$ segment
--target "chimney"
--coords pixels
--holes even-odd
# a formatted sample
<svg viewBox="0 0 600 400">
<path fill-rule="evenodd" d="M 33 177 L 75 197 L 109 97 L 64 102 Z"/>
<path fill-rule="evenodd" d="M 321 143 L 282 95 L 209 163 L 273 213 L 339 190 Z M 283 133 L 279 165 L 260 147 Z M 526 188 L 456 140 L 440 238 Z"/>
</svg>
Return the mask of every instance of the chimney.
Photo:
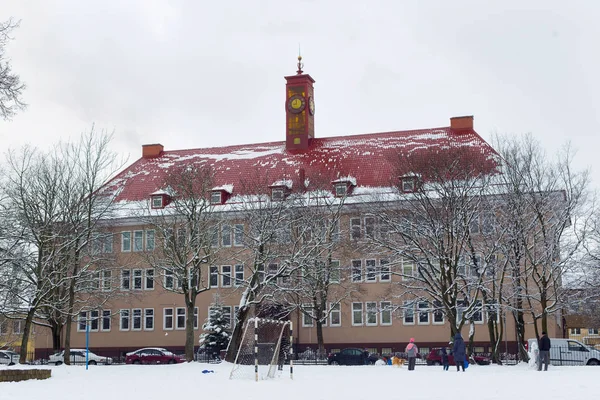
<svg viewBox="0 0 600 400">
<path fill-rule="evenodd" d="M 160 156 L 162 154 L 163 150 L 163 145 L 159 144 L 148 144 L 146 145 L 142 145 L 142 158 L 156 158 Z"/>
<path fill-rule="evenodd" d="M 471 116 L 450 117 L 450 128 L 459 130 L 468 129 L 472 130 L 473 128 L 473 121 L 474 117 L 471 115 Z"/>
</svg>

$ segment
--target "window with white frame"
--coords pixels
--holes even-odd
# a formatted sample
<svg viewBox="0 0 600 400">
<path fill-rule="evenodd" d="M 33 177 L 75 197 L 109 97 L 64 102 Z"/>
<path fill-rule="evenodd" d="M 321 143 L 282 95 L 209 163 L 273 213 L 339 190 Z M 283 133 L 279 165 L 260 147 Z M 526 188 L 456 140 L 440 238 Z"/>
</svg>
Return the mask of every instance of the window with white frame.
<svg viewBox="0 0 600 400">
<path fill-rule="evenodd" d="M 119 315 L 120 313 L 120 320 L 119 329 L 122 331 L 128 331 L 130 328 L 130 310 L 126 309 L 121 309 Z"/>
<path fill-rule="evenodd" d="M 402 192 L 406 193 L 410 193 L 415 192 L 416 188 L 416 177 L 412 176 L 401 177 Z"/>
<path fill-rule="evenodd" d="M 413 261 L 407 259 L 403 259 L 402 264 L 402 280 L 406 281 L 408 280 L 412 280 L 414 276 L 414 265 Z"/>
<path fill-rule="evenodd" d="M 280 201 L 284 200 L 285 195 L 284 190 L 283 188 L 278 187 L 276 188 L 272 188 L 271 191 L 271 199 L 274 201 Z"/>
<path fill-rule="evenodd" d="M 101 244 L 101 251 L 104 253 L 112 253 L 113 251 L 113 234 L 111 233 L 105 233 L 100 236 Z"/>
<path fill-rule="evenodd" d="M 144 330 L 154 330 L 154 309 L 152 308 L 148 308 L 144 309 Z"/>
<path fill-rule="evenodd" d="M 485 234 L 489 234 L 493 232 L 494 228 L 495 214 L 491 211 L 487 211 L 482 214 L 481 221 L 481 233 Z"/>
<path fill-rule="evenodd" d="M 103 270 L 102 273 L 102 291 L 109 291 L 111 290 L 112 276 L 112 271 L 108 270 Z"/>
<path fill-rule="evenodd" d="M 350 229 L 351 239 L 353 240 L 357 240 L 361 239 L 361 219 L 359 218 L 351 218 L 350 221 Z"/>
<path fill-rule="evenodd" d="M 154 268 L 150 268 L 145 270 L 145 284 L 144 289 L 147 290 L 153 290 L 154 288 Z"/>
<path fill-rule="evenodd" d="M 185 329 L 186 325 L 186 309 L 181 307 L 177 307 L 179 308 L 176 308 L 176 329 L 180 330 Z"/>
<path fill-rule="evenodd" d="M 444 319 L 444 312 L 442 303 L 438 300 L 434 300 L 433 304 L 434 306 L 433 312 L 432 314 L 433 324 L 442 324 L 445 322 Z"/>
<path fill-rule="evenodd" d="M 102 310 L 102 314 L 101 329 L 103 331 L 110 331 L 111 329 L 111 310 Z"/>
<path fill-rule="evenodd" d="M 339 260 L 332 260 L 330 263 L 330 268 L 329 273 L 330 271 L 329 278 L 329 282 L 332 283 L 340 283 L 340 277 L 341 273 L 340 268 L 340 264 Z"/>
<path fill-rule="evenodd" d="M 380 325 L 385 325 L 383 326 L 392 325 L 392 306 L 391 302 L 387 301 L 384 301 L 380 302 Z"/>
<path fill-rule="evenodd" d="M 240 307 L 238 306 L 234 306 L 233 308 L 232 325 L 232 329 L 235 328 L 235 327 L 237 323 L 237 317 L 239 310 Z"/>
<path fill-rule="evenodd" d="M 482 308 L 483 308 L 481 300 L 476 300 L 474 306 L 473 310 L 472 310 L 470 319 L 475 323 L 478 324 L 482 324 L 483 322 L 483 312 Z"/>
<path fill-rule="evenodd" d="M 142 309 L 132 309 L 132 325 L 131 329 L 135 331 L 143 329 L 142 328 Z"/>
<path fill-rule="evenodd" d="M 178 228 L 177 231 L 177 244 L 178 248 L 182 249 L 186 247 L 187 236 L 187 232 L 185 228 Z"/>
<path fill-rule="evenodd" d="M 197 331 L 199 324 L 198 316 L 199 314 L 198 307 L 194 307 L 193 324 L 194 329 L 196 329 Z"/>
<path fill-rule="evenodd" d="M 352 265 L 352 282 L 361 282 L 362 280 L 362 260 L 353 260 L 351 261 Z"/>
<path fill-rule="evenodd" d="M 488 320 L 491 320 L 499 322 L 500 320 L 500 316 L 499 307 L 498 303 L 492 301 L 485 304 L 485 309 L 487 316 Z"/>
<path fill-rule="evenodd" d="M 231 229 L 231 225 L 225 224 L 223 224 L 221 228 L 221 243 L 223 247 L 230 247 L 232 244 Z"/>
<path fill-rule="evenodd" d="M 167 248 L 173 248 L 175 243 L 174 234 L 174 232 L 172 228 L 166 228 L 163 233 L 164 235 L 164 247 Z"/>
<path fill-rule="evenodd" d="M 210 287 L 214 288 L 218 287 L 218 280 L 219 276 L 218 267 L 216 266 L 210 266 L 209 269 L 209 281 Z"/>
<path fill-rule="evenodd" d="M 153 251 L 155 248 L 155 231 L 153 230 L 146 230 L 146 250 L 149 251 Z"/>
<path fill-rule="evenodd" d="M 404 301 L 403 304 L 403 323 L 406 325 L 412 325 L 415 323 L 414 314 L 414 301 Z"/>
<path fill-rule="evenodd" d="M 122 232 L 121 235 L 121 251 L 124 252 L 130 252 L 131 250 L 131 232 Z"/>
<path fill-rule="evenodd" d="M 570 334 L 573 335 L 581 335 L 581 328 L 570 328 Z"/>
<path fill-rule="evenodd" d="M 378 321 L 377 314 L 378 316 L 377 303 L 375 302 L 366 302 L 365 306 L 366 310 L 366 325 L 368 326 L 372 326 L 377 325 L 377 319 Z"/>
<path fill-rule="evenodd" d="M 14 320 L 13 323 L 13 334 L 22 334 L 23 332 L 23 326 L 24 321 L 20 320 Z"/>
<path fill-rule="evenodd" d="M 131 279 L 130 270 L 122 270 L 121 273 L 121 289 L 124 290 L 129 290 L 131 287 Z"/>
<path fill-rule="evenodd" d="M 380 281 L 383 282 L 390 282 L 391 280 L 391 272 L 388 260 L 384 259 L 380 260 Z"/>
<path fill-rule="evenodd" d="M 172 308 L 163 308 L 163 330 L 173 330 L 174 326 L 174 309 Z"/>
<path fill-rule="evenodd" d="M 243 246 L 244 240 L 244 225 L 242 224 L 235 224 L 234 226 L 233 239 L 233 245 L 236 246 Z"/>
<path fill-rule="evenodd" d="M 234 266 L 234 284 L 236 287 L 242 285 L 244 281 L 244 265 L 238 264 Z"/>
<path fill-rule="evenodd" d="M 143 251 L 143 231 L 139 230 L 133 231 L 134 235 L 133 250 L 134 252 L 138 252 Z"/>
<path fill-rule="evenodd" d="M 599 335 L 599 329 L 597 328 L 588 328 L 588 335 Z"/>
<path fill-rule="evenodd" d="M 222 202 L 222 195 L 221 191 L 212 191 L 211 194 L 211 204 L 221 204 Z"/>
<path fill-rule="evenodd" d="M 165 270 L 164 275 L 164 280 L 163 284 L 165 289 L 172 290 L 174 289 L 174 275 L 173 271 L 169 270 Z"/>
<path fill-rule="evenodd" d="M 352 325 L 354 326 L 363 325 L 363 303 L 359 302 L 353 302 L 352 305 Z"/>
<path fill-rule="evenodd" d="M 221 275 L 221 287 L 231 287 L 232 273 L 231 266 L 229 265 L 225 265 L 221 267 L 222 274 Z"/>
<path fill-rule="evenodd" d="M 155 209 L 159 208 L 163 208 L 163 196 L 161 195 L 154 195 L 156 196 L 152 196 L 151 199 L 152 203 L 151 204 L 151 208 Z"/>
<path fill-rule="evenodd" d="M 418 324 L 421 325 L 428 324 L 430 323 L 429 304 L 427 301 L 421 301 L 417 303 L 418 313 Z"/>
<path fill-rule="evenodd" d="M 8 333 L 8 324 L 7 320 L 0 320 L 0 336 L 3 335 L 7 335 Z"/>
<path fill-rule="evenodd" d="M 140 269 L 134 269 L 133 272 L 133 289 L 136 290 L 142 290 L 143 274 L 142 270 Z"/>
<path fill-rule="evenodd" d="M 214 225 L 209 227 L 209 238 L 210 236 L 211 247 L 219 247 L 219 229 L 218 225 Z"/>
<path fill-rule="evenodd" d="M 464 312 L 466 308 L 465 301 L 461 300 L 458 300 L 456 303 L 456 315 L 457 323 L 461 321 L 462 321 Z"/>
<path fill-rule="evenodd" d="M 303 315 L 302 322 L 302 326 L 305 327 L 312 327 L 313 325 L 313 309 L 311 305 L 305 304 L 302 308 Z"/>
<path fill-rule="evenodd" d="M 377 275 L 376 274 L 376 260 L 372 259 L 370 259 L 365 261 L 366 276 L 365 279 L 366 282 L 376 282 Z"/>
<path fill-rule="evenodd" d="M 231 317 L 232 307 L 230 306 L 224 306 L 223 305 L 222 310 L 223 319 L 225 327 L 230 328 L 232 327 L 231 322 Z"/>
<path fill-rule="evenodd" d="M 331 304 L 330 307 L 331 307 L 330 314 L 330 326 L 334 327 L 339 326 L 341 326 L 341 305 L 342 304 L 339 303 L 335 304 Z"/>
<path fill-rule="evenodd" d="M 91 311 L 90 312 L 90 331 L 98 332 L 99 328 L 99 321 L 100 323 L 99 314 L 100 314 L 99 310 L 93 310 Z"/>
<path fill-rule="evenodd" d="M 364 219 L 365 233 L 365 237 L 369 239 L 374 239 L 375 237 L 376 225 L 376 221 L 374 217 L 365 217 Z"/>
<path fill-rule="evenodd" d="M 479 233 L 479 216 L 478 212 L 474 212 L 469 223 L 469 230 L 471 234 L 475 234 Z"/>
<path fill-rule="evenodd" d="M 340 241 L 340 223 L 339 219 L 336 219 L 332 221 L 330 219 L 331 231 L 331 239 L 334 243 Z"/>
<path fill-rule="evenodd" d="M 347 192 L 347 184 L 344 182 L 340 183 L 336 183 L 334 186 L 335 192 L 335 196 L 338 197 L 342 197 L 346 196 Z"/>
<path fill-rule="evenodd" d="M 87 317 L 87 312 L 83 311 L 78 314 L 78 320 L 77 327 L 77 331 L 81 332 L 85 332 L 86 331 Z"/>
</svg>

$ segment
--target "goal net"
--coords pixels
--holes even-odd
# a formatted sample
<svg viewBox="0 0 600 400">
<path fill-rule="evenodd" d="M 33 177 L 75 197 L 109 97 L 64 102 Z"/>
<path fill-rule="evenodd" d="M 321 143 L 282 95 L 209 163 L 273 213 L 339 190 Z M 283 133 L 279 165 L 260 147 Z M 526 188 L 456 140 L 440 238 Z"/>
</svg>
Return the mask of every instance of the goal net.
<svg viewBox="0 0 600 400">
<path fill-rule="evenodd" d="M 283 375 L 284 365 L 289 361 L 290 378 L 293 378 L 292 345 L 293 341 L 291 321 L 283 321 L 260 318 L 251 318 L 246 322 L 240 346 L 237 352 L 233 367 L 229 379 L 239 378 L 261 380 Z"/>
</svg>

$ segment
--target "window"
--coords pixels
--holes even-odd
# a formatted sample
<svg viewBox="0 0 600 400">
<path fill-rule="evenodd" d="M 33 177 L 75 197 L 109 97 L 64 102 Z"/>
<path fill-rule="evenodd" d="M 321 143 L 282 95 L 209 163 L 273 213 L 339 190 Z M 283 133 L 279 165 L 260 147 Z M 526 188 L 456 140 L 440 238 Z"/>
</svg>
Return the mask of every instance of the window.
<svg viewBox="0 0 600 400">
<path fill-rule="evenodd" d="M 331 305 L 330 318 L 330 326 L 341 326 L 341 306 L 338 302 L 338 304 L 333 304 Z"/>
<path fill-rule="evenodd" d="M 380 324 L 383 325 L 392 325 L 392 306 L 391 302 L 387 301 L 385 301 L 380 303 Z"/>
<path fill-rule="evenodd" d="M 416 178 L 414 177 L 403 177 L 401 178 L 402 192 L 405 193 L 410 193 L 415 192 L 416 188 Z"/>
<path fill-rule="evenodd" d="M 302 324 L 303 327 L 312 327 L 313 325 L 313 309 L 311 305 L 305 304 L 302 308 L 303 313 Z"/>
<path fill-rule="evenodd" d="M 375 302 L 367 302 L 366 305 L 366 325 L 368 326 L 372 326 L 377 325 L 377 303 Z"/>
<path fill-rule="evenodd" d="M 351 239 L 353 240 L 357 240 L 361 239 L 361 222 L 360 218 L 352 218 L 350 219 Z"/>
<path fill-rule="evenodd" d="M 146 269 L 145 272 L 145 290 L 153 290 L 154 288 L 154 269 Z"/>
<path fill-rule="evenodd" d="M 487 318 L 493 320 L 499 321 L 500 315 L 499 310 L 499 306 L 496 302 L 493 302 L 485 304 L 485 309 L 487 314 Z"/>
<path fill-rule="evenodd" d="M 221 287 L 231 287 L 232 273 L 231 267 L 230 265 L 226 265 L 221 267 L 222 274 L 221 277 Z"/>
<path fill-rule="evenodd" d="M 419 310 L 418 317 L 418 324 L 422 325 L 427 324 L 429 324 L 429 306 L 428 302 L 424 301 L 426 302 L 418 302 L 417 306 Z"/>
<path fill-rule="evenodd" d="M 472 218 L 469 224 L 469 229 L 471 234 L 475 234 L 479 233 L 479 217 L 478 213 L 474 213 L 472 216 Z"/>
<path fill-rule="evenodd" d="M 218 287 L 218 275 L 219 275 L 217 266 L 210 266 L 209 269 L 209 281 L 210 287 Z"/>
<path fill-rule="evenodd" d="M 186 247 L 186 245 L 187 233 L 185 228 L 178 228 L 177 231 L 177 244 L 178 248 L 182 249 Z"/>
<path fill-rule="evenodd" d="M 402 280 L 406 281 L 409 280 L 413 279 L 414 275 L 414 264 L 412 261 L 404 259 L 402 262 Z"/>
<path fill-rule="evenodd" d="M 143 251 L 143 231 L 139 230 L 140 231 L 134 231 L 134 239 L 133 250 L 134 252 L 138 252 Z"/>
<path fill-rule="evenodd" d="M 124 252 L 130 252 L 131 250 L 131 232 L 122 232 L 121 235 L 121 251 Z"/>
<path fill-rule="evenodd" d="M 193 325 L 194 329 L 198 329 L 198 307 L 195 307 L 194 310 L 193 321 Z"/>
<path fill-rule="evenodd" d="M 570 334 L 573 335 L 581 335 L 581 328 L 570 328 Z"/>
<path fill-rule="evenodd" d="M 366 263 L 366 282 L 375 282 L 376 280 L 376 260 L 372 259 L 374 260 L 366 260 L 365 265 Z"/>
<path fill-rule="evenodd" d="M 146 230 L 146 250 L 149 251 L 153 251 L 155 248 L 155 231 L 153 230 Z"/>
<path fill-rule="evenodd" d="M 4 335 L 8 334 L 8 324 L 6 320 L 0 320 L 0 335 Z"/>
<path fill-rule="evenodd" d="M 133 289 L 136 290 L 142 290 L 142 280 L 143 282 L 142 275 L 142 270 L 140 269 L 134 269 L 133 272 Z"/>
<path fill-rule="evenodd" d="M 336 183 L 334 187 L 335 191 L 335 196 L 340 197 L 342 197 L 346 195 L 347 193 L 347 184 L 345 183 Z"/>
<path fill-rule="evenodd" d="M 352 303 L 352 325 L 356 326 L 357 325 L 362 325 L 363 323 L 363 303 Z"/>
<path fill-rule="evenodd" d="M 234 328 L 237 323 L 237 317 L 239 310 L 239 306 L 234 306 L 233 309 L 233 323 L 232 328 Z"/>
<path fill-rule="evenodd" d="M 179 306 L 176 310 L 176 329 L 181 330 L 181 329 L 185 329 L 186 325 L 186 309 L 184 308 L 179 308 Z"/>
<path fill-rule="evenodd" d="M 157 195 L 159 196 L 152 196 L 151 198 L 152 202 L 151 204 L 151 208 L 163 208 L 163 196 L 161 195 Z"/>
<path fill-rule="evenodd" d="M 211 247 L 218 247 L 219 245 L 219 227 L 215 225 L 216 226 L 213 226 L 209 227 L 209 238 L 210 236 Z"/>
<path fill-rule="evenodd" d="M 111 233 L 105 233 L 107 234 L 103 234 L 100 236 L 101 246 L 101 251 L 104 253 L 112 253 L 113 251 L 113 234 Z"/>
<path fill-rule="evenodd" d="M 332 260 L 330 264 L 330 269 L 329 282 L 332 283 L 340 283 L 340 264 L 339 260 Z"/>
<path fill-rule="evenodd" d="M 144 309 L 144 330 L 154 330 L 154 309 L 152 308 L 146 308 L 148 309 Z"/>
<path fill-rule="evenodd" d="M 90 313 L 90 331 L 98 331 L 99 329 L 99 311 L 97 310 L 92 310 Z"/>
<path fill-rule="evenodd" d="M 340 226 L 339 219 L 335 219 L 337 220 L 331 221 L 331 241 L 336 242 L 340 241 Z"/>
<path fill-rule="evenodd" d="M 599 329 L 597 328 L 588 328 L 588 335 L 599 335 Z"/>
<path fill-rule="evenodd" d="M 163 284 L 165 289 L 173 290 L 174 288 L 174 275 L 173 271 L 169 270 L 165 270 L 164 279 L 164 284 Z"/>
<path fill-rule="evenodd" d="M 482 301 L 480 300 L 476 300 L 475 303 L 473 311 L 472 311 L 470 319 L 475 323 L 482 324 L 483 322 Z"/>
<path fill-rule="evenodd" d="M 120 330 L 123 331 L 128 331 L 130 328 L 130 310 L 125 309 L 121 309 L 123 310 L 120 310 Z"/>
<path fill-rule="evenodd" d="M 132 309 L 132 330 L 141 330 L 142 328 L 142 309 Z"/>
<path fill-rule="evenodd" d="M 442 304 L 439 300 L 435 300 L 433 303 L 434 307 L 433 314 L 433 324 L 443 324 L 444 322 L 444 313 Z"/>
<path fill-rule="evenodd" d="M 352 260 L 352 282 L 361 282 L 362 280 L 362 260 Z"/>
<path fill-rule="evenodd" d="M 234 284 L 235 286 L 239 286 L 243 284 L 244 280 L 244 265 L 239 264 L 234 266 L 235 272 L 235 276 Z"/>
<path fill-rule="evenodd" d="M 225 326 L 228 328 L 232 327 L 231 322 L 231 317 L 232 307 L 230 306 L 223 306 L 222 309 L 223 318 Z"/>
<path fill-rule="evenodd" d="M 174 328 L 173 319 L 173 308 L 164 308 L 163 311 L 163 330 L 171 330 Z"/>
<path fill-rule="evenodd" d="M 111 311 L 109 310 L 104 310 L 102 311 L 102 315 L 101 330 L 104 331 L 110 331 L 111 329 Z"/>
<path fill-rule="evenodd" d="M 86 331 L 87 317 L 87 312 L 80 312 L 78 316 L 78 318 L 77 331 L 81 332 L 85 332 Z"/>
<path fill-rule="evenodd" d="M 489 234 L 493 232 L 494 228 L 494 222 L 495 216 L 492 212 L 488 211 L 488 212 L 483 213 L 482 217 L 481 226 L 481 232 L 484 234 Z"/>
<path fill-rule="evenodd" d="M 226 247 L 230 247 L 232 245 L 231 230 L 231 226 L 226 224 L 223 224 L 221 228 L 221 240 L 222 246 Z"/>
<path fill-rule="evenodd" d="M 21 320 L 16 320 L 14 321 L 13 322 L 13 334 L 22 334 L 23 332 L 23 321 Z"/>
<path fill-rule="evenodd" d="M 374 217 L 365 217 L 365 237 L 369 239 L 371 239 L 375 238 L 375 226 L 376 226 Z"/>
<path fill-rule="evenodd" d="M 131 284 L 130 279 L 130 270 L 122 270 L 121 273 L 121 289 L 124 290 L 128 290 L 131 288 L 130 285 Z"/>
<path fill-rule="evenodd" d="M 403 314 L 403 321 L 405 325 L 410 325 L 414 324 L 414 302 L 412 301 L 404 301 Z"/>
<path fill-rule="evenodd" d="M 110 291 L 111 289 L 111 276 L 112 272 L 109 270 L 106 270 L 102 271 L 102 291 Z"/>
<path fill-rule="evenodd" d="M 221 204 L 222 202 L 222 195 L 221 191 L 214 191 L 212 192 L 211 193 L 211 204 Z"/>
<path fill-rule="evenodd" d="M 99 290 L 100 288 L 100 271 L 95 271 L 91 272 L 90 284 L 89 286 L 90 290 Z"/>
<path fill-rule="evenodd" d="M 272 202 L 273 201 L 282 201 L 284 198 L 284 189 L 282 188 L 272 188 L 271 195 Z"/>
<path fill-rule="evenodd" d="M 234 227 L 233 245 L 236 246 L 243 246 L 244 232 L 244 225 L 240 224 L 235 224 Z"/>
<path fill-rule="evenodd" d="M 380 260 L 380 281 L 383 282 L 390 282 L 391 280 L 391 273 L 388 260 Z"/>
</svg>

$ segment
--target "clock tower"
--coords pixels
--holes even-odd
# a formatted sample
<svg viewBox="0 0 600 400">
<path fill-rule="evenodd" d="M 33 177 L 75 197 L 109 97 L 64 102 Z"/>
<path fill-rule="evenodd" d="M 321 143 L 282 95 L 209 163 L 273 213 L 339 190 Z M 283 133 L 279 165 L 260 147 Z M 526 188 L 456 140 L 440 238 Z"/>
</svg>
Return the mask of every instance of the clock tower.
<svg viewBox="0 0 600 400">
<path fill-rule="evenodd" d="M 310 75 L 303 73 L 302 69 L 303 65 L 301 56 L 298 56 L 298 69 L 296 75 L 286 76 L 286 101 L 285 105 L 286 115 L 286 150 L 305 150 L 309 148 L 311 140 L 314 138 L 314 116 L 315 110 L 313 84 L 315 82 Z"/>
</svg>

